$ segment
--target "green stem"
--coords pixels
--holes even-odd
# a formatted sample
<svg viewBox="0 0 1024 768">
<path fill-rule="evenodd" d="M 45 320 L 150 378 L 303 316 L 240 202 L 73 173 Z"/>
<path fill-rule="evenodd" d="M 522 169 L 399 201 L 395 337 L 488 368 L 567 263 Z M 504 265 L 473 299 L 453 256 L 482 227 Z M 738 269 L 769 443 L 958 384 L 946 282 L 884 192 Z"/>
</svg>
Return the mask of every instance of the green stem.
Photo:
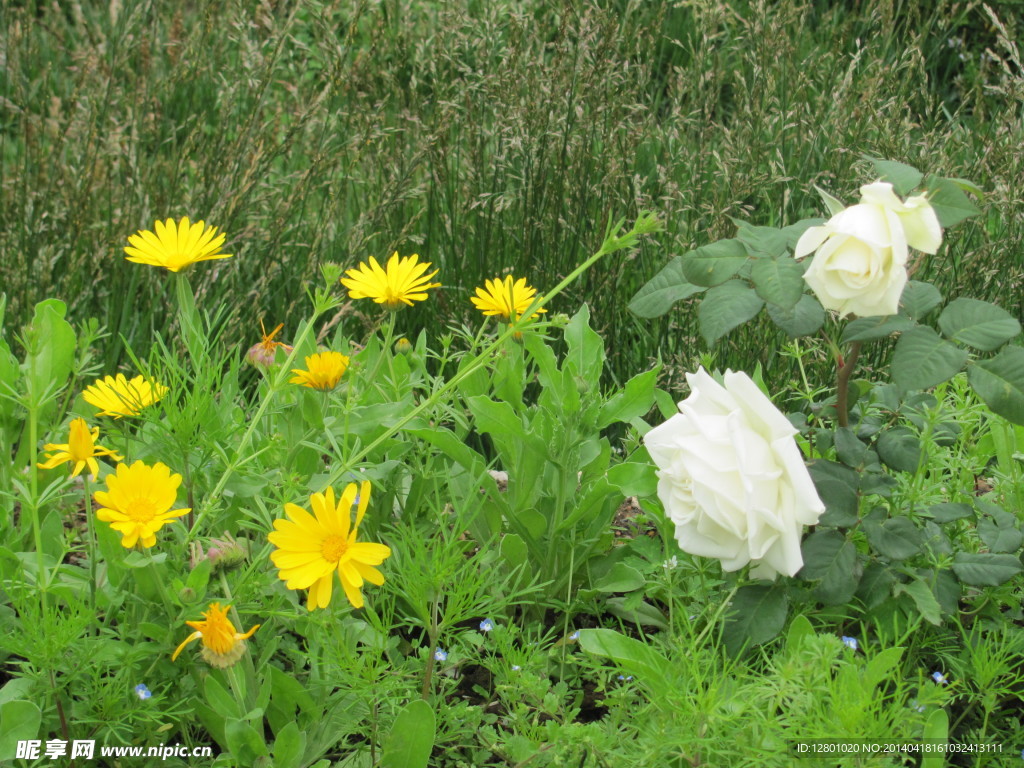
<svg viewBox="0 0 1024 768">
<path fill-rule="evenodd" d="M 87 517 L 87 532 L 86 539 L 90 578 L 90 603 L 94 616 L 97 612 L 97 602 L 96 598 L 97 586 L 97 566 L 96 553 L 97 547 L 94 515 L 90 491 L 89 474 L 83 474 L 83 487 Z"/>
</svg>

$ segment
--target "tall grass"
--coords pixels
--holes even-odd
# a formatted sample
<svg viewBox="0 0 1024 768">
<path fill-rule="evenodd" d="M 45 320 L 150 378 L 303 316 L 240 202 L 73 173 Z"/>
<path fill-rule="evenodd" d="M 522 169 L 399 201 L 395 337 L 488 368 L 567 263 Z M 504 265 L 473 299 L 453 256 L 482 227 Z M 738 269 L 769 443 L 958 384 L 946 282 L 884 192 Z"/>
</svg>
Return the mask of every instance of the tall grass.
<svg viewBox="0 0 1024 768">
<path fill-rule="evenodd" d="M 733 233 L 732 216 L 771 225 L 821 213 L 813 184 L 849 200 L 868 172 L 863 153 L 905 161 L 931 171 L 972 179 L 988 192 L 985 218 L 960 228 L 926 272 L 949 294 L 968 292 L 1022 314 L 1024 71 L 1015 43 L 1021 26 L 1010 5 L 874 0 L 852 3 L 746 0 L 542 2 L 276 0 L 112 2 L 4 3 L 0 127 L 0 289 L 8 294 L 12 323 L 26 318 L 33 303 L 51 294 L 69 302 L 74 319 L 98 316 L 113 336 L 105 351 L 108 370 L 171 318 L 160 276 L 122 261 L 126 236 L 166 216 L 201 218 L 226 230 L 234 259 L 205 265 L 193 275 L 199 298 L 245 297 L 224 311 L 226 341 L 243 347 L 254 342 L 259 318 L 293 327 L 303 309 L 303 287 L 328 260 L 350 267 L 368 257 L 415 251 L 440 267 L 444 287 L 431 312 L 407 313 L 404 331 L 424 322 L 433 333 L 475 314 L 467 296 L 485 279 L 512 269 L 542 291 L 570 271 L 596 243 L 607 217 L 653 207 L 667 224 L 660 241 L 595 269 L 554 307 L 568 311 L 586 300 L 613 344 L 612 375 L 621 379 L 662 355 L 674 377 L 706 349 L 697 336 L 694 312 L 684 307 L 657 322 L 638 321 L 625 310 L 629 298 L 671 255 Z M 719 364 L 785 366 L 785 360 L 763 358 L 769 327 L 754 324 L 716 349 Z M 354 309 L 344 321 L 357 331 L 361 319 Z"/>
</svg>

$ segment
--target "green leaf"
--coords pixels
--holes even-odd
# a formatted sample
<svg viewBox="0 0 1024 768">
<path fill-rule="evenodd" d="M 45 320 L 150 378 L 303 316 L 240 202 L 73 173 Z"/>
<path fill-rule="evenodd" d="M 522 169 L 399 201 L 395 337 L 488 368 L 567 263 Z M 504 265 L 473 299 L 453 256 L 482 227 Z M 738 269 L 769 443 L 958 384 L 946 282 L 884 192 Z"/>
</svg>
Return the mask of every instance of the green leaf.
<svg viewBox="0 0 1024 768">
<path fill-rule="evenodd" d="M 815 185 L 815 189 L 818 193 L 830 216 L 834 216 L 842 211 L 847 207 L 844 203 L 821 188 Z"/>
<path fill-rule="evenodd" d="M 866 566 L 856 592 L 857 597 L 864 602 L 866 608 L 871 609 L 885 601 L 891 594 L 892 585 L 896 582 L 896 578 L 888 567 L 876 561 L 870 563 Z"/>
<path fill-rule="evenodd" d="M 961 186 L 951 179 L 934 176 L 929 176 L 927 181 L 928 195 L 928 200 L 937 215 L 940 225 L 944 228 L 950 227 L 968 218 L 978 215 L 980 211 L 962 190 Z"/>
<path fill-rule="evenodd" d="M 879 456 L 886 465 L 895 470 L 912 473 L 917 472 L 921 459 L 921 438 L 906 426 L 896 426 L 880 431 L 876 444 L 876 448 Z"/>
<path fill-rule="evenodd" d="M 825 318 L 824 309 L 814 296 L 804 293 L 795 306 L 789 310 L 785 310 L 773 304 L 768 304 L 767 309 L 769 315 L 773 322 L 791 338 L 796 338 L 813 334 L 823 325 Z"/>
<path fill-rule="evenodd" d="M 764 305 L 763 300 L 745 282 L 738 280 L 731 280 L 709 290 L 701 302 L 698 312 L 701 332 L 707 342 L 711 344 L 731 330 L 753 318 Z"/>
<path fill-rule="evenodd" d="M 968 367 L 968 379 L 972 387 L 992 411 L 1018 425 L 1024 425 L 1024 348 L 1008 344 L 995 356 L 989 359 L 977 361 Z"/>
<path fill-rule="evenodd" d="M 868 447 L 856 435 L 853 430 L 848 427 L 837 428 L 833 436 L 833 443 L 837 456 L 844 465 L 853 468 L 858 468 L 864 464 L 868 455 Z"/>
<path fill-rule="evenodd" d="M 867 341 L 890 336 L 894 333 L 903 332 L 915 327 L 915 322 L 908 317 L 901 315 L 890 315 L 859 318 L 850 321 L 843 330 L 841 342 L 845 344 L 856 341 Z"/>
<path fill-rule="evenodd" d="M 943 334 L 948 338 L 983 351 L 993 351 L 1022 332 L 1020 323 L 1005 310 L 991 303 L 969 298 L 957 298 L 950 303 L 939 316 L 938 323 Z"/>
<path fill-rule="evenodd" d="M 921 182 L 924 175 L 912 166 L 899 162 L 867 157 L 874 167 L 881 180 L 892 184 L 896 192 L 901 196 L 905 196 L 915 189 Z"/>
<path fill-rule="evenodd" d="M 774 259 L 762 257 L 754 261 L 751 271 L 751 277 L 758 295 L 767 302 L 786 309 L 793 309 L 804 294 L 805 282 L 803 278 L 804 265 L 788 256 L 781 256 Z"/>
<path fill-rule="evenodd" d="M 863 522 L 863 528 L 870 544 L 875 551 L 885 557 L 895 560 L 903 560 L 921 552 L 924 542 L 923 532 L 910 520 L 904 517 L 895 517 L 884 521 L 880 524 L 867 518 Z"/>
<path fill-rule="evenodd" d="M 803 541 L 802 546 L 804 565 L 798 575 L 806 580 L 821 581 L 814 593 L 826 604 L 836 604 L 848 601 L 856 591 L 859 579 L 857 570 L 856 549 L 853 544 L 838 532 L 827 530 L 818 530 Z"/>
<path fill-rule="evenodd" d="M 730 605 L 730 610 L 725 622 L 723 632 L 726 648 L 731 655 L 738 656 L 745 648 L 762 644 L 777 636 L 784 626 L 789 607 L 788 596 L 784 589 L 775 585 L 754 584 L 741 587 L 736 593 Z"/>
<path fill-rule="evenodd" d="M 803 614 L 799 614 L 791 620 L 786 639 L 786 650 L 791 655 L 799 652 L 801 646 L 805 644 L 808 640 L 816 636 L 816 634 L 810 621 Z"/>
<path fill-rule="evenodd" d="M 820 498 L 827 508 L 819 523 L 824 525 L 841 526 L 849 526 L 855 524 L 858 518 L 859 502 L 857 495 L 858 478 L 857 473 L 841 464 L 824 460 L 815 460 L 807 466 Z"/>
<path fill-rule="evenodd" d="M 796 245 L 802 235 L 810 228 L 816 226 L 820 226 L 825 223 L 825 219 L 821 218 L 810 218 L 801 220 L 791 225 L 784 227 L 781 231 L 787 236 L 787 249 L 794 252 Z M 840 202 L 840 211 L 844 207 Z"/>
<path fill-rule="evenodd" d="M 525 429 L 519 416 L 510 405 L 502 401 L 496 401 L 484 396 L 474 396 L 464 399 L 472 414 L 478 431 L 495 435 L 517 437 L 525 435 Z"/>
<path fill-rule="evenodd" d="M 38 303 L 35 307 L 33 319 L 25 334 L 33 351 L 26 358 L 26 370 L 31 371 L 33 391 L 40 394 L 48 391 L 52 393 L 64 385 L 72 371 L 76 346 L 76 335 L 71 325 L 65 319 L 66 305 L 57 299 L 48 299 Z"/>
<path fill-rule="evenodd" d="M 289 721 L 277 734 L 273 746 L 273 764 L 275 768 L 300 768 L 306 742 L 305 735 L 300 732 L 295 721 Z"/>
<path fill-rule="evenodd" d="M 918 321 L 942 302 L 942 295 L 932 284 L 919 281 L 909 281 L 904 288 L 899 305 L 900 313 Z"/>
<path fill-rule="evenodd" d="M 584 304 L 566 326 L 564 336 L 567 344 L 566 365 L 574 365 L 576 374 L 590 381 L 600 381 L 605 357 L 605 352 L 602 339 L 589 325 L 590 314 L 588 306 Z"/>
<path fill-rule="evenodd" d="M 928 508 L 927 512 L 933 519 L 936 523 L 947 523 L 970 516 L 973 510 L 970 505 L 963 503 L 957 503 L 947 502 L 934 505 Z"/>
<path fill-rule="evenodd" d="M 233 758 L 241 765 L 252 765 L 257 757 L 269 755 L 267 747 L 261 735 L 248 722 L 230 716 L 226 721 L 225 729 L 226 745 Z"/>
<path fill-rule="evenodd" d="M 635 294 L 628 305 L 628 309 L 641 318 L 654 318 L 666 314 L 673 304 L 696 294 L 705 289 L 689 282 L 683 272 L 683 264 L 684 256 L 680 255 L 674 258 Z"/>
<path fill-rule="evenodd" d="M 621 592 L 629 592 L 643 587 L 646 581 L 643 575 L 637 570 L 619 561 L 612 567 L 610 572 L 593 584 L 593 588 L 606 593 Z"/>
<path fill-rule="evenodd" d="M 979 553 L 975 554 L 959 552 L 954 557 L 953 570 L 961 582 L 973 586 L 997 586 L 1008 581 L 1022 571 L 1021 561 L 1015 555 L 1005 554 Z"/>
<path fill-rule="evenodd" d="M 751 225 L 744 221 L 734 220 L 738 227 L 737 239 L 745 245 L 749 254 L 772 260 L 782 255 L 787 249 L 787 232 L 777 228 Z"/>
<path fill-rule="evenodd" d="M 750 256 L 740 239 L 727 239 L 715 242 L 684 254 L 682 268 L 685 279 L 698 286 L 709 287 L 721 284 L 737 273 Z"/>
<path fill-rule="evenodd" d="M 620 491 L 623 496 L 651 496 L 656 493 L 658 481 L 656 467 L 651 462 L 622 462 L 611 467 L 606 474 L 608 483 Z"/>
<path fill-rule="evenodd" d="M 610 629 L 599 628 L 579 630 L 579 642 L 581 649 L 590 654 L 610 658 L 629 674 L 633 674 L 641 683 L 659 695 L 666 694 L 673 687 L 672 674 L 672 666 L 668 660 L 651 646 L 633 638 L 628 637 Z"/>
<path fill-rule="evenodd" d="M 1017 520 L 1015 516 L 1005 511 L 996 504 L 979 499 L 976 503 L 980 510 L 985 514 L 979 522 L 977 530 L 979 536 L 991 552 L 1000 553 L 1013 553 L 1018 551 L 1024 542 L 1024 538 L 1017 526 Z"/>
<path fill-rule="evenodd" d="M 651 626 L 664 631 L 669 629 L 668 623 L 660 610 L 646 601 L 642 601 L 636 605 L 627 605 L 627 600 L 631 601 L 631 597 L 610 597 L 605 600 L 605 607 L 608 612 L 615 616 L 631 623 L 646 626 Z"/>
<path fill-rule="evenodd" d="M 384 768 L 426 768 L 435 742 L 436 734 L 436 716 L 429 703 L 421 699 L 417 699 L 410 702 L 398 715 L 384 744 L 380 765 Z"/>
<path fill-rule="evenodd" d="M 922 737 L 926 743 L 935 743 L 941 745 L 947 744 L 949 739 L 949 716 L 944 707 L 936 707 L 929 714 L 924 727 Z M 946 752 L 937 750 L 923 754 L 921 759 L 920 768 L 943 768 L 947 765 Z"/>
<path fill-rule="evenodd" d="M 526 562 L 528 552 L 526 544 L 522 537 L 514 533 L 508 533 L 503 536 L 499 549 L 499 553 L 501 557 L 509 566 L 512 569 L 519 567 Z"/>
<path fill-rule="evenodd" d="M 616 393 L 602 406 L 597 419 L 597 428 L 602 429 L 616 422 L 627 422 L 632 419 L 646 415 L 654 403 L 654 393 L 661 366 L 659 365 L 649 371 L 637 375 L 628 380 L 622 391 Z"/>
<path fill-rule="evenodd" d="M 40 739 L 40 730 L 42 718 L 41 710 L 34 702 L 26 700 L 13 700 L 4 702 L 0 707 L 0 757 L 6 764 L 9 759 L 12 765 L 17 749 L 17 742 L 27 740 Z"/>
<path fill-rule="evenodd" d="M 950 379 L 962 369 L 968 358 L 968 353 L 945 340 L 929 327 L 919 326 L 902 334 L 896 345 L 893 361 L 893 380 L 904 391 L 930 388 Z"/>
</svg>

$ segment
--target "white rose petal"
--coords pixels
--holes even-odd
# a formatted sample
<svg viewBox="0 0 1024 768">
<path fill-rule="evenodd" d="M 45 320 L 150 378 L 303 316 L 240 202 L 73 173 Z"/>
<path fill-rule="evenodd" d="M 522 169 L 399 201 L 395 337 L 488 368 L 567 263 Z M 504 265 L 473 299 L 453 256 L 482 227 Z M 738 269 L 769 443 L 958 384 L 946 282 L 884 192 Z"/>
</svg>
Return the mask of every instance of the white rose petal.
<svg viewBox="0 0 1024 768">
<path fill-rule="evenodd" d="M 643 441 L 659 470 L 658 494 L 675 528 L 680 548 L 692 554 L 719 559 L 725 571 L 734 571 L 750 563 L 752 577 L 774 578 L 779 572 L 792 576 L 803 566 L 800 545 L 803 526 L 815 524 L 824 509 L 793 437 L 797 431 L 744 372 L 726 372 L 723 387 L 703 369 L 687 376 L 692 395 L 678 405 L 681 412 L 647 433 Z"/>
</svg>

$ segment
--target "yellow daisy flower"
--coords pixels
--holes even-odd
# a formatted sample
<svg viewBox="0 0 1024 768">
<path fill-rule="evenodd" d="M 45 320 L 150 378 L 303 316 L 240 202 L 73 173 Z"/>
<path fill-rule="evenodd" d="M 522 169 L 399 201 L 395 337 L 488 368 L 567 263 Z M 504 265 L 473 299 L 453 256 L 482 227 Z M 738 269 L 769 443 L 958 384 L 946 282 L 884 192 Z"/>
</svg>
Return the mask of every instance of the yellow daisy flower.
<svg viewBox="0 0 1024 768">
<path fill-rule="evenodd" d="M 234 626 L 228 617 L 229 606 L 221 607 L 218 602 L 212 602 L 207 611 L 203 611 L 204 621 L 186 621 L 185 623 L 197 631 L 188 636 L 176 649 L 172 655 L 172 662 L 176 659 L 186 645 L 195 640 L 202 639 L 201 657 L 212 666 L 223 668 L 229 667 L 240 659 L 245 649 L 245 641 L 259 628 L 259 624 L 255 625 L 247 632 L 243 634 L 236 631 Z"/>
<path fill-rule="evenodd" d="M 122 373 L 115 377 L 109 376 L 97 380 L 83 391 L 82 396 L 86 402 L 100 409 L 97 415 L 118 418 L 137 415 L 142 409 L 159 401 L 168 392 L 168 387 L 154 381 L 148 381 L 139 375 L 128 381 Z"/>
<path fill-rule="evenodd" d="M 375 567 L 392 554 L 390 548 L 382 544 L 357 541 L 358 528 L 368 505 L 371 488 L 369 482 L 363 482 L 358 490 L 354 482 L 347 486 L 336 505 L 333 487 L 309 497 L 314 516 L 295 504 L 285 504 L 286 519 L 274 520 L 274 530 L 267 538 L 276 548 L 271 554 L 271 559 L 289 589 L 308 589 L 307 609 L 326 608 L 331 601 L 333 576 L 336 571 L 346 596 L 354 608 L 361 608 L 364 604 L 361 588 L 365 580 L 378 586 L 384 583 L 384 576 Z M 351 508 L 358 503 L 354 526 L 350 524 Z"/>
<path fill-rule="evenodd" d="M 414 301 L 422 301 L 428 298 L 426 290 L 442 286 L 428 281 L 440 270 L 435 270 L 429 274 L 423 274 L 432 266 L 429 262 L 420 263 L 416 254 L 400 259 L 397 250 L 387 262 L 386 270 L 382 268 L 374 257 L 370 257 L 368 264 L 361 262 L 357 269 L 349 269 L 345 272 L 348 276 L 339 280 L 349 291 L 349 297 L 353 299 L 369 298 L 391 310 L 400 308 L 404 304 L 412 307 Z"/>
<path fill-rule="evenodd" d="M 297 375 L 290 379 L 290 383 L 300 384 L 306 387 L 325 391 L 333 389 L 347 369 L 350 358 L 335 351 L 328 351 L 305 357 L 306 370 L 298 369 L 291 369 Z"/>
<path fill-rule="evenodd" d="M 75 462 L 71 476 L 78 476 L 87 465 L 93 478 L 98 474 L 98 464 L 95 457 L 105 456 L 121 462 L 122 458 L 116 452 L 96 444 L 99 434 L 99 426 L 90 431 L 86 421 L 82 418 L 76 418 L 70 423 L 68 444 L 45 444 L 44 451 L 57 452 L 47 457 L 47 462 L 37 464 L 39 468 L 50 469 L 67 462 Z"/>
<path fill-rule="evenodd" d="M 122 546 L 130 548 L 140 542 L 146 549 L 157 543 L 155 534 L 161 527 L 192 511 L 188 508 L 170 510 L 177 498 L 177 489 L 181 482 L 181 475 L 171 473 L 168 467 L 159 462 L 151 467 L 139 460 L 130 466 L 123 463 L 117 465 L 116 474 L 109 474 L 105 479 L 108 490 L 95 492 L 94 497 L 99 507 L 95 514 L 99 520 L 110 523 L 112 528 L 122 534 Z"/>
<path fill-rule="evenodd" d="M 535 299 L 536 289 L 527 285 L 525 277 L 516 280 L 510 275 L 502 279 L 485 280 L 485 287 L 477 287 L 475 296 L 470 300 L 486 316 L 498 316 L 515 323 Z M 546 309 L 540 308 L 534 313 L 545 313 Z"/>
<path fill-rule="evenodd" d="M 273 365 L 276 357 L 277 347 L 283 348 L 286 353 L 291 351 L 292 347 L 282 342 L 272 340 L 285 325 L 281 322 L 270 334 L 266 333 L 265 328 L 261 319 L 262 341 L 252 346 L 246 354 L 246 361 L 253 365 L 267 368 Z"/>
<path fill-rule="evenodd" d="M 225 240 L 225 234 L 218 235 L 216 226 L 207 228 L 203 220 L 191 225 L 188 217 L 183 217 L 176 226 L 170 217 L 164 222 L 156 221 L 154 231 L 142 230 L 128 238 L 131 246 L 124 248 L 128 261 L 165 268 L 173 272 L 178 272 L 199 261 L 230 258 L 231 254 L 218 253 Z"/>
</svg>

